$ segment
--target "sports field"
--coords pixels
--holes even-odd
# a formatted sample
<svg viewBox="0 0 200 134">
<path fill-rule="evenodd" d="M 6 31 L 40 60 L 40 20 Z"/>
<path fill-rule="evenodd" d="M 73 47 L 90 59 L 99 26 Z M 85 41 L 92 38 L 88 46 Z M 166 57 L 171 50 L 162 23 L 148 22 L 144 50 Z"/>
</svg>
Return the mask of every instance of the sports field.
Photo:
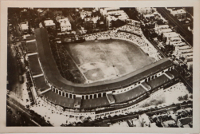
<svg viewBox="0 0 200 134">
<path fill-rule="evenodd" d="M 99 81 L 103 81 L 113 79 L 115 79 L 126 74 L 127 74 L 154 62 L 153 58 L 149 57 L 136 45 L 132 43 L 127 41 L 110 39 L 111 40 L 109 40 L 87 41 L 82 43 L 73 43 L 66 45 L 65 46 L 71 56 L 71 57 L 85 78 L 86 79 L 86 83 L 91 83 Z"/>
</svg>

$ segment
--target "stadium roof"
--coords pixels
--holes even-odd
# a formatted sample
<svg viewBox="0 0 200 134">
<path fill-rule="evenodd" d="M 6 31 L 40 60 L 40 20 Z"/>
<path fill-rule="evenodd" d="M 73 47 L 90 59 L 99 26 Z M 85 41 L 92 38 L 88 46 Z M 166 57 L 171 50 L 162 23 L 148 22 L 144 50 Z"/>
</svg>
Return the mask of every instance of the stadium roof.
<svg viewBox="0 0 200 134">
<path fill-rule="evenodd" d="M 42 74 L 42 71 L 40 67 L 37 54 L 33 55 L 28 56 L 29 64 L 31 71 L 32 75 L 34 76 L 35 75 Z"/>
<path fill-rule="evenodd" d="M 167 77 L 168 76 L 162 75 L 158 77 L 156 77 L 156 78 L 151 80 L 147 82 L 151 87 L 153 89 L 160 86 L 169 81 L 171 80 Z"/>
<path fill-rule="evenodd" d="M 43 91 L 49 88 L 50 87 L 46 84 L 44 76 L 40 76 L 32 79 L 34 79 L 34 81 L 36 88 L 37 92 L 38 90 Z"/>
<path fill-rule="evenodd" d="M 41 63 L 42 67 L 43 70 L 47 80 L 49 82 L 54 86 L 59 89 L 66 91 L 70 93 L 81 94 L 88 94 L 100 92 L 113 90 L 128 86 L 139 81 L 140 80 L 151 75 L 160 71 L 173 65 L 171 61 L 165 58 L 149 65 L 142 68 L 131 73 L 121 77 L 117 79 L 105 81 L 106 82 L 99 82 L 88 84 L 76 84 L 69 81 L 62 77 L 58 69 L 51 52 L 48 37 L 47 31 L 43 28 L 39 28 L 35 30 L 37 44 L 38 50 L 39 59 Z"/>
<path fill-rule="evenodd" d="M 27 53 L 33 53 L 37 52 L 36 41 L 32 41 L 34 42 L 26 42 L 27 49 Z"/>
<path fill-rule="evenodd" d="M 106 106 L 110 105 L 107 98 L 105 97 L 99 97 L 101 98 L 90 99 L 82 100 L 81 108 L 85 108 L 83 109 L 88 108 L 92 108 Z"/>
<path fill-rule="evenodd" d="M 59 105 L 70 108 L 74 108 L 74 102 L 75 100 L 70 98 L 59 95 L 50 90 L 48 91 L 43 94 L 42 95 L 51 102 L 57 105 Z"/>
<path fill-rule="evenodd" d="M 135 88 L 126 92 L 118 94 L 113 95 L 116 101 L 116 103 L 126 102 L 127 101 L 135 98 L 141 95 L 147 91 L 141 86 L 139 86 Z"/>
</svg>

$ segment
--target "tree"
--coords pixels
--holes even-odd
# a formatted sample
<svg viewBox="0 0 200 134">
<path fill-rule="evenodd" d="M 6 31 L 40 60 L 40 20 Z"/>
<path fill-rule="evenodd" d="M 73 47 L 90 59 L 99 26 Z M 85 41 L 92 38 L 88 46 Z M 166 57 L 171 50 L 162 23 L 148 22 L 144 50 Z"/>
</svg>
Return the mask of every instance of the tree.
<svg viewBox="0 0 200 134">
<path fill-rule="evenodd" d="M 183 99 L 182 95 L 181 97 L 180 95 L 178 98 L 179 101 L 182 101 Z"/>
<path fill-rule="evenodd" d="M 187 100 L 188 98 L 188 94 L 187 94 L 183 96 L 183 100 Z"/>
<path fill-rule="evenodd" d="M 119 19 L 115 20 L 117 21 L 113 21 L 112 19 L 111 23 L 111 27 L 117 27 L 115 28 L 125 25 L 125 22 Z"/>
</svg>

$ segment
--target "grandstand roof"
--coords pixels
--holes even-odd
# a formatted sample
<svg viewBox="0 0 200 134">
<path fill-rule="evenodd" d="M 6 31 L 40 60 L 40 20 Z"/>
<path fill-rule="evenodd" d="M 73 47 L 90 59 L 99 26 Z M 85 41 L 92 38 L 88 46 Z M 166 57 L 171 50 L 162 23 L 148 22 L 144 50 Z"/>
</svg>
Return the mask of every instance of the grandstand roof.
<svg viewBox="0 0 200 134">
<path fill-rule="evenodd" d="M 43 73 L 42 72 L 41 68 L 40 67 L 37 54 L 33 55 L 28 56 L 29 64 L 31 71 L 31 72 L 33 76 L 36 75 Z"/>
<path fill-rule="evenodd" d="M 103 82 L 99 82 L 88 84 L 75 84 L 63 78 L 60 73 L 57 67 L 53 57 L 51 53 L 48 37 L 47 31 L 43 28 L 39 28 L 35 30 L 39 57 L 44 73 L 48 82 L 49 82 L 53 85 L 59 89 L 72 93 L 81 94 L 88 94 L 100 92 L 104 91 L 108 91 L 118 89 L 129 85 L 139 81 L 140 80 L 153 74 L 171 66 L 172 66 L 172 62 L 170 60 L 166 59 L 165 58 L 154 63 L 150 65 L 144 67 L 131 73 L 114 80 L 110 80 Z"/>
<path fill-rule="evenodd" d="M 85 108 L 83 109 L 88 108 L 92 108 L 106 106 L 110 105 L 106 97 L 99 97 L 101 98 L 90 99 L 82 100 L 81 108 Z"/>
<path fill-rule="evenodd" d="M 171 80 L 165 75 L 162 75 L 158 77 L 147 82 L 151 87 L 153 89 L 160 86 L 169 81 Z"/>
<path fill-rule="evenodd" d="M 32 41 L 34 42 L 26 42 L 27 49 L 27 53 L 33 53 L 37 52 L 36 41 Z"/>
<path fill-rule="evenodd" d="M 40 76 L 40 77 L 33 78 L 37 92 L 38 90 L 43 91 L 49 88 L 50 87 L 46 84 L 44 76 Z"/>
<path fill-rule="evenodd" d="M 53 103 L 57 105 L 61 105 L 61 106 L 70 108 L 74 108 L 74 103 L 75 99 L 68 98 L 57 94 L 50 90 L 48 91 L 43 94 L 42 95 L 48 100 Z"/>
<path fill-rule="evenodd" d="M 118 94 L 113 95 L 116 101 L 116 103 L 126 102 L 127 101 L 135 98 L 141 95 L 147 91 L 141 86 L 139 86 L 135 88 L 126 92 Z"/>
</svg>

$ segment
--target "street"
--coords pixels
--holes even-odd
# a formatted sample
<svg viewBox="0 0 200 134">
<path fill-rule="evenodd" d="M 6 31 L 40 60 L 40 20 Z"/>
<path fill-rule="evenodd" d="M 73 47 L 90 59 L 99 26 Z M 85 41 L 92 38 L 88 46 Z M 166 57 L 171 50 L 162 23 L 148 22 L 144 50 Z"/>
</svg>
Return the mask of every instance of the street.
<svg viewBox="0 0 200 134">
<path fill-rule="evenodd" d="M 164 58 L 168 58 L 167 57 L 158 47 L 158 44 L 153 40 L 147 37 L 146 37 L 151 43 L 159 52 Z M 175 69 L 178 73 L 181 78 L 181 79 L 190 89 L 190 90 L 194 89 L 191 87 L 194 87 L 190 84 L 192 83 L 190 83 L 181 75 L 177 69 Z"/>
<path fill-rule="evenodd" d="M 157 8 L 157 11 L 161 13 L 162 15 L 166 17 L 166 19 L 173 23 L 176 27 L 177 26 L 181 33 L 182 32 L 183 33 L 183 37 L 187 40 L 188 43 L 189 41 L 190 45 L 194 46 L 193 45 L 193 34 L 192 33 L 188 31 L 189 30 L 184 27 L 183 26 L 174 16 L 169 13 L 169 11 L 168 11 L 163 7 L 164 8 L 159 7 L 161 8 Z"/>
<path fill-rule="evenodd" d="M 137 113 L 136 114 L 132 114 L 117 116 L 112 117 L 103 119 L 95 120 L 95 121 L 82 124 L 84 126 L 105 126 L 105 124 L 108 124 L 111 122 L 113 123 L 125 120 L 129 120 L 137 117 L 140 115 Z M 184 108 L 188 107 L 192 107 L 192 103 L 187 103 L 189 104 L 185 104 L 171 105 L 166 107 L 160 108 L 153 110 L 151 110 L 147 112 L 144 112 L 148 115 L 149 114 L 154 114 L 168 111 L 176 109 L 180 106 L 183 108 L 186 107 Z M 110 125 L 106 125 L 108 126 Z"/>
<path fill-rule="evenodd" d="M 14 99 L 8 96 L 7 97 L 7 103 L 8 107 L 10 107 L 14 109 L 16 109 L 16 110 L 21 112 L 21 115 L 22 119 L 20 120 L 26 119 L 26 122 L 28 119 L 28 121 L 37 126 L 51 126 L 50 124 L 46 123 L 44 119 L 40 118 L 42 117 L 36 114 L 37 113 L 32 112 L 28 109 L 27 109 L 22 105 L 19 103 Z"/>
<path fill-rule="evenodd" d="M 27 110 L 21 105 L 16 101 L 13 99 L 9 97 L 7 99 L 7 109 L 9 108 L 14 110 L 16 111 L 20 111 L 20 117 L 15 119 L 16 121 L 16 123 L 15 124 L 11 123 L 10 124 L 8 123 L 7 124 L 9 127 L 10 125 L 13 126 L 17 125 L 22 119 L 25 123 L 26 121 L 26 124 L 30 124 L 32 127 L 32 125 L 35 126 L 41 126 L 41 125 L 37 123 L 37 122 L 33 120 L 31 115 L 28 110 Z M 7 123 L 9 118 L 10 121 L 12 117 L 8 117 L 10 116 L 8 114 L 7 116 L 8 120 L 7 118 Z M 15 116 L 16 118 L 16 115 L 10 115 L 11 116 Z"/>
</svg>

